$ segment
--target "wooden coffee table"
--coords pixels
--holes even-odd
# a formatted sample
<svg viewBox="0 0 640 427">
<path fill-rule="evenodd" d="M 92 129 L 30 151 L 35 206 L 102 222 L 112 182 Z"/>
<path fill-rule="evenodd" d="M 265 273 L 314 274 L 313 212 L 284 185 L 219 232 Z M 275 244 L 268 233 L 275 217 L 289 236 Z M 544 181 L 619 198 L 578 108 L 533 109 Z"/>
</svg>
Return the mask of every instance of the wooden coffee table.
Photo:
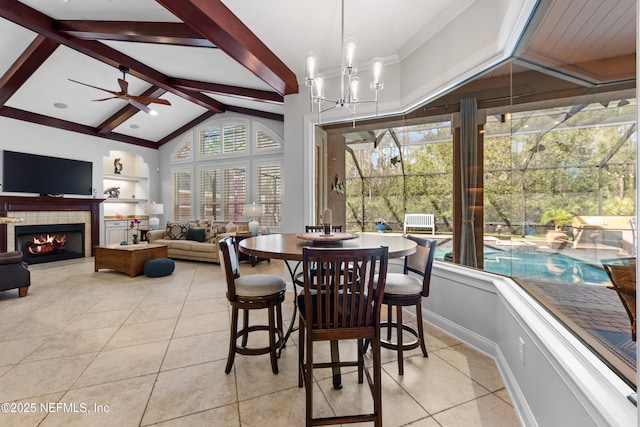
<svg viewBox="0 0 640 427">
<path fill-rule="evenodd" d="M 119 245 L 98 246 L 94 246 L 95 266 L 96 273 L 101 269 L 110 269 L 124 273 L 134 277 L 143 273 L 144 266 L 147 261 L 156 258 L 166 258 L 168 254 L 168 249 L 166 245 L 152 244 L 123 245 Z"/>
</svg>

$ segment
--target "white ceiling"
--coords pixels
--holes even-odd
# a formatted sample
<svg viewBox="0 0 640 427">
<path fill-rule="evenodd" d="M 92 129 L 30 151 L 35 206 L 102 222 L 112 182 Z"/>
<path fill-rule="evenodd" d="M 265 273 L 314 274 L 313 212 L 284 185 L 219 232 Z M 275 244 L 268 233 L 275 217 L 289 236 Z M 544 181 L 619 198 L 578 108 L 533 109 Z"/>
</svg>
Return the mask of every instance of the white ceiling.
<svg viewBox="0 0 640 427">
<path fill-rule="evenodd" d="M 223 0 L 224 4 L 299 78 L 304 74 L 304 56 L 307 51 L 315 51 L 319 57 L 320 70 L 329 75 L 339 68 L 340 60 L 341 0 L 314 1 L 308 0 Z M 109 96 L 104 92 L 68 81 L 73 79 L 106 89 L 119 91 L 117 79 L 123 77 L 119 69 L 61 45 L 6 102 L 6 106 L 95 128 L 128 104 L 125 100 L 91 101 Z M 363 62 L 378 56 L 394 61 L 409 53 L 475 0 L 404 0 L 397 2 L 386 0 L 345 0 L 345 37 L 356 37 L 359 41 L 359 60 Z M 169 77 L 275 92 L 273 88 L 219 49 L 122 41 L 102 41 L 108 46 Z M 21 0 L 22 3 L 55 20 L 182 22 L 155 0 Z M 160 97 L 169 100 L 172 106 L 151 105 L 159 114 L 155 117 L 139 112 L 115 128 L 113 132 L 156 142 L 207 112 L 206 108 L 168 92 Z M 0 17 L 0 73 L 6 73 L 38 34 Z M 283 103 L 214 93 L 204 93 L 224 105 L 281 115 L 284 111 Z M 138 95 L 153 85 L 128 74 L 129 93 Z M 55 103 L 67 105 L 66 109 L 55 108 Z M 307 90 L 302 84 L 299 90 Z"/>
<path fill-rule="evenodd" d="M 137 22 L 163 23 L 161 31 L 166 31 L 167 24 L 183 22 L 158 3 L 168 0 L 26 0 L 12 2 L 1 0 L 0 5 L 0 72 L 0 98 L 5 94 L 0 105 L 0 115 L 19 116 L 23 119 L 69 129 L 79 124 L 79 131 L 152 147 L 164 142 L 189 124 L 210 116 L 217 101 L 222 109 L 283 120 L 283 91 L 295 92 L 290 84 L 280 93 L 220 48 L 116 40 L 80 40 L 65 34 L 58 20 L 72 20 L 91 25 L 96 21 L 129 21 L 134 35 Z M 585 74 L 594 85 L 634 75 L 635 33 L 635 0 L 540 0 L 536 14 L 533 18 L 535 33 L 525 34 L 521 59 L 528 64 L 535 62 L 545 70 L 555 68 L 566 74 Z M 341 38 L 341 0 L 192 0 L 193 3 L 226 7 L 242 22 L 234 27 L 244 27 L 242 37 L 251 31 L 286 67 L 278 76 L 294 75 L 302 82 L 305 52 L 313 51 L 318 54 L 320 71 L 327 76 L 336 75 L 340 64 Z M 380 55 L 388 62 L 401 61 L 472 4 L 479 2 L 490 9 L 495 0 L 344 0 L 344 36 L 359 39 L 358 58 L 362 64 Z M 144 70 L 131 66 L 131 74 L 127 75 L 130 94 L 139 95 L 161 82 L 159 96 L 171 102 L 171 106 L 150 104 L 159 114 L 154 117 L 134 109 L 131 118 L 126 115 L 128 103 L 120 99 L 92 102 L 109 95 L 102 91 L 73 83 L 69 78 L 110 90 L 119 90 L 117 79 L 122 77 L 115 59 L 107 64 L 67 46 L 61 34 L 77 45 L 93 50 L 106 47 Z M 41 27 L 46 36 L 61 43 L 23 83 L 7 83 L 14 69 L 13 77 L 20 81 L 20 65 L 34 58 L 23 54 L 38 34 L 15 23 L 27 15 L 32 19 L 39 14 L 37 24 L 51 20 L 51 28 Z M 175 79 L 195 82 L 200 86 L 186 93 Z M 611 71 L 619 71 L 621 59 L 634 63 L 624 69 L 625 75 L 610 75 Z M 235 94 L 216 88 L 201 88 L 208 84 L 238 88 Z M 606 58 L 612 51 L 619 59 L 617 63 Z M 184 27 L 193 33 L 192 17 Z M 604 53 L 594 51 L 590 46 L 603 46 Z M 38 12 L 23 11 L 22 6 L 32 8 Z M 308 90 L 302 83 L 297 90 L 301 92 Z M 127 36 L 129 24 L 119 36 Z M 56 108 L 53 104 L 65 104 L 67 108 Z M 569 59 L 569 63 L 559 63 L 561 58 Z M 247 58 L 257 52 L 248 50 Z M 150 72 L 160 78 L 148 78 Z"/>
</svg>

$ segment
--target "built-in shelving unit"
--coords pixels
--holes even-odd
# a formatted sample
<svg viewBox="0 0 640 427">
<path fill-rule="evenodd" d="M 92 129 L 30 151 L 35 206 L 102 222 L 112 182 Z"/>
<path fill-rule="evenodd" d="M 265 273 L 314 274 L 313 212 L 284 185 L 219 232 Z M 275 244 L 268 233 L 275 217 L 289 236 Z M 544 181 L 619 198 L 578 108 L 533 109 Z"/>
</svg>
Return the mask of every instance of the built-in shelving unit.
<svg viewBox="0 0 640 427">
<path fill-rule="evenodd" d="M 104 200 L 103 204 L 104 216 L 104 243 L 109 244 L 115 244 L 125 240 L 129 240 L 133 232 L 129 226 L 131 220 L 135 218 L 141 221 L 137 228 L 141 230 L 148 229 L 148 216 L 145 211 L 145 204 L 149 202 L 149 167 L 140 156 L 133 153 L 121 151 L 111 151 L 109 156 L 103 158 L 103 182 Z M 112 188 L 117 188 L 119 193 L 118 197 L 109 197 L 107 191 Z M 116 166 L 116 159 L 120 160 Z M 114 173 L 116 169 L 121 173 Z"/>
<path fill-rule="evenodd" d="M 103 173 L 104 211 L 105 217 L 123 217 L 144 215 L 144 204 L 148 203 L 149 187 L 149 167 L 138 154 L 121 151 L 111 151 L 109 156 L 105 157 L 103 161 Z M 119 193 L 118 197 L 110 197 L 108 190 L 112 188 L 116 188 Z M 116 169 L 120 173 L 115 173 Z"/>
</svg>

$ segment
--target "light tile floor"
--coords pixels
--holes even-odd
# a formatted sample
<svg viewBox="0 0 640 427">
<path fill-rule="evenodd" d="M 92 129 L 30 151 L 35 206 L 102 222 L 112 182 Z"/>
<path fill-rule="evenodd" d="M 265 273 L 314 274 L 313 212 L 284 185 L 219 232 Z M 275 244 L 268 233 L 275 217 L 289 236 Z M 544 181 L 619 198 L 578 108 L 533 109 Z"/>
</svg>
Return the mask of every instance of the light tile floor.
<svg viewBox="0 0 640 427">
<path fill-rule="evenodd" d="M 0 426 L 244 426 L 304 426 L 304 391 L 297 386 L 297 334 L 293 334 L 279 361 L 280 374 L 272 375 L 268 356 L 237 356 L 231 375 L 224 374 L 228 345 L 229 312 L 220 267 L 212 264 L 178 261 L 174 274 L 164 278 L 131 277 L 111 271 L 93 272 L 93 258 L 77 261 L 31 266 L 32 285 L 27 298 L 18 298 L 18 291 L 0 292 L 0 403 Z M 518 426 L 519 422 L 493 360 L 428 326 L 429 358 L 423 358 L 418 349 L 406 356 L 404 376 L 398 376 L 394 351 L 383 349 L 383 413 L 385 426 L 447 427 L 460 426 Z M 319 371 L 314 392 L 317 414 L 353 410 L 370 405 L 370 393 L 358 381 L 354 372 L 343 372 L 343 390 L 333 390 L 330 372 Z M 242 263 L 242 274 L 266 273 L 283 274 L 282 262 L 274 261 L 253 267 Z M 293 297 L 290 292 L 285 302 L 285 316 L 291 318 Z M 350 349 L 341 346 L 341 353 L 348 357 Z"/>
</svg>

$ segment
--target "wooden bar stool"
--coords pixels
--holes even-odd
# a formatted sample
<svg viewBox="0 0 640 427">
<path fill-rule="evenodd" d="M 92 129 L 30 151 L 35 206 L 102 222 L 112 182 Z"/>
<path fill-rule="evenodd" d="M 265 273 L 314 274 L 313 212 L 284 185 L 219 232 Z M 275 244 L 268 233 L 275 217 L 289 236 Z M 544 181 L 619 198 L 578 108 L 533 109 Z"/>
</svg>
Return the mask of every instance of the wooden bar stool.
<svg viewBox="0 0 640 427">
<path fill-rule="evenodd" d="M 236 353 L 246 355 L 259 355 L 269 353 L 271 358 L 272 372 L 278 374 L 277 357 L 277 351 L 282 343 L 283 335 L 282 304 L 285 294 L 286 284 L 283 278 L 275 275 L 257 274 L 240 277 L 238 258 L 233 235 L 219 242 L 221 254 L 222 267 L 226 277 L 227 287 L 226 296 L 232 308 L 232 312 L 229 351 L 227 363 L 225 370 L 227 374 L 231 371 Z M 247 347 L 249 334 L 256 331 L 269 331 L 269 345 L 264 347 Z M 268 325 L 249 325 L 249 316 L 250 310 L 268 309 Z M 243 312 L 243 328 L 238 331 L 238 320 L 239 310 Z M 241 345 L 237 343 L 241 337 Z"/>
</svg>

